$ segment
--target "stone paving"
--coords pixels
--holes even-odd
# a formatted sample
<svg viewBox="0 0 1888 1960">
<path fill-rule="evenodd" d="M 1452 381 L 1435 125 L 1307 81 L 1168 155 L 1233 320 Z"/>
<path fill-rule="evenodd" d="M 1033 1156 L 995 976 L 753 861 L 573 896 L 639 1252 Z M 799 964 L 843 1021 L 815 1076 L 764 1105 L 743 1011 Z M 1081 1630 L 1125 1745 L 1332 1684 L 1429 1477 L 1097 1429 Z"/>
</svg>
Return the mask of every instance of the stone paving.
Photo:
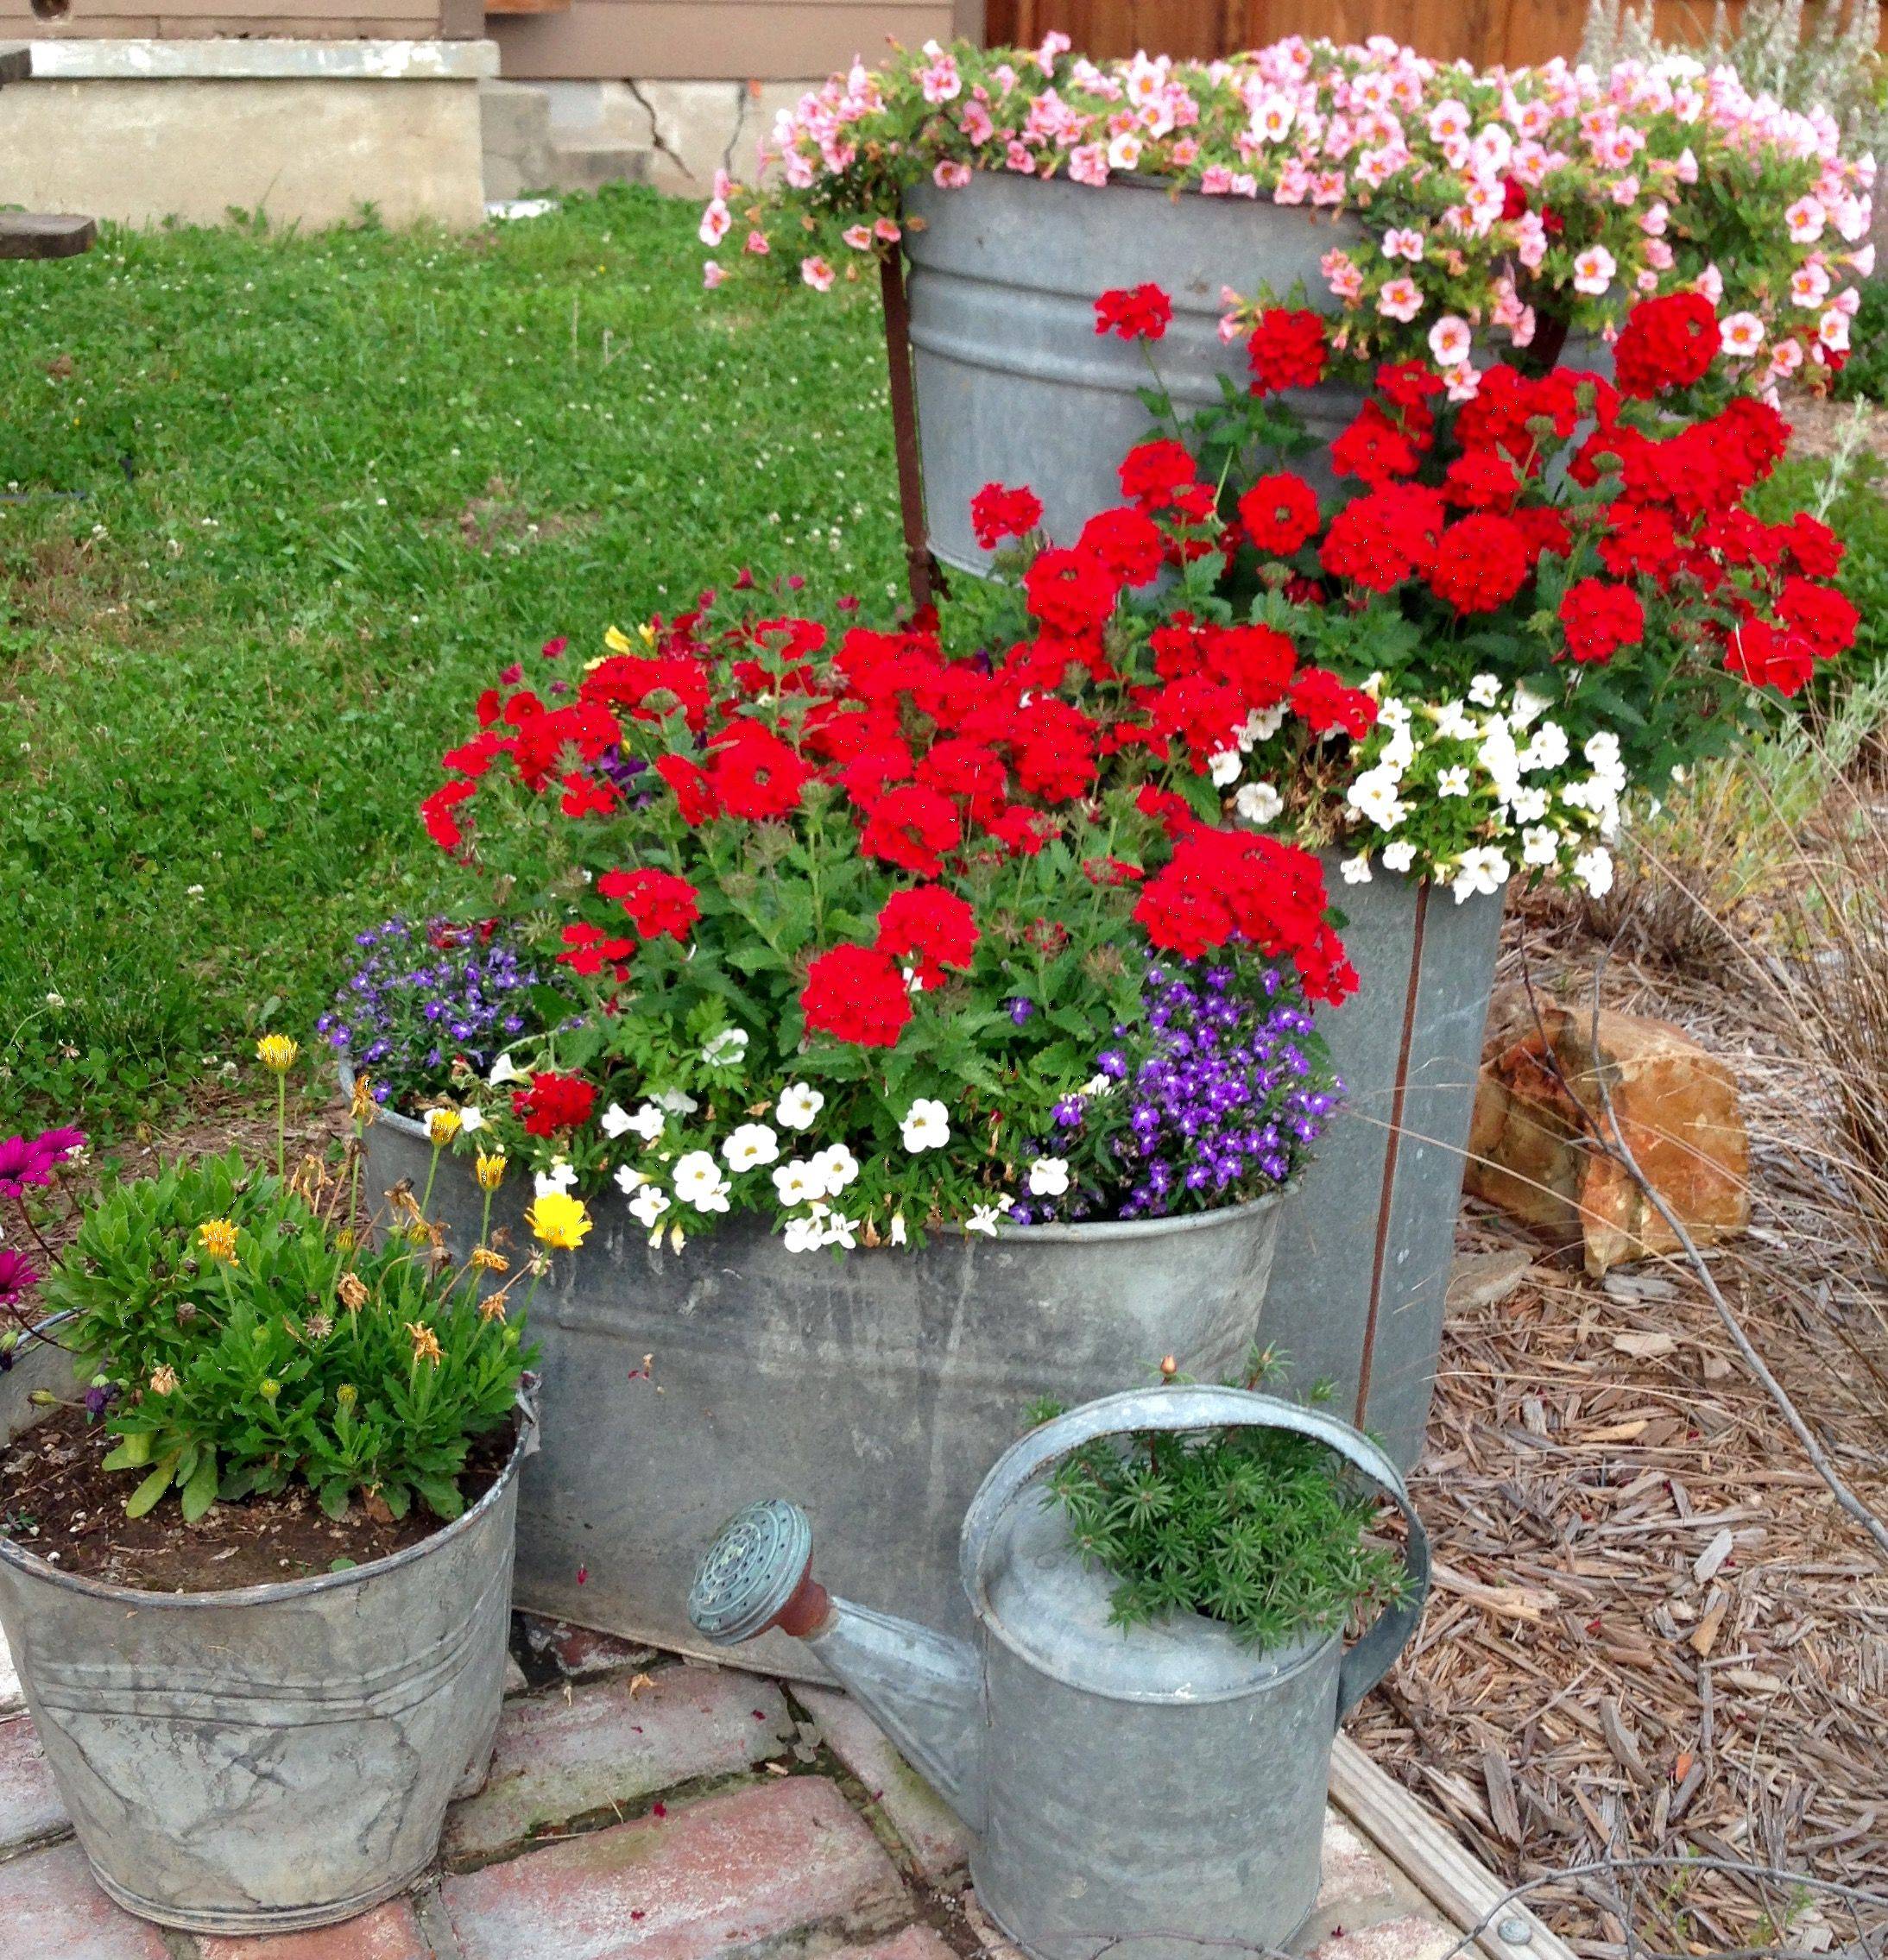
<svg viewBox="0 0 1888 1960">
<path fill-rule="evenodd" d="M 0 1952 L 9 1960 L 968 1960 L 1015 1953 L 982 1915 L 965 1882 L 963 1837 L 950 1812 L 847 1696 L 663 1657 L 595 1634 L 518 1617 L 506 1711 L 488 1784 L 450 1813 L 437 1874 L 414 1894 L 332 1930 L 262 1939 L 198 1938 L 158 1930 L 116 1908 L 90 1881 L 0 1648 Z M 1326 1822 L 1323 1892 L 1298 1948 L 1311 1960 L 1443 1960 L 1456 1937 L 1381 1856 L 1333 1812 Z"/>
</svg>

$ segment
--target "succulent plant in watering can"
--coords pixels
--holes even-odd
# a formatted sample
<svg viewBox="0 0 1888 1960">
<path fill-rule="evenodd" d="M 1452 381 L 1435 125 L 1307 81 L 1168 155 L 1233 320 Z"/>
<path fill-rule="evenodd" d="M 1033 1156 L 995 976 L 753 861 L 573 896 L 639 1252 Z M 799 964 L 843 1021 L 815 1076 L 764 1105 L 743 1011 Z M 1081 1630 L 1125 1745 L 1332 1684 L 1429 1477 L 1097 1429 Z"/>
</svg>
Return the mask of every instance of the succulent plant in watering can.
<svg viewBox="0 0 1888 1960">
<path fill-rule="evenodd" d="M 695 1626 L 711 1641 L 731 1645 L 776 1627 L 800 1639 L 837 1674 L 959 1814 L 971 1834 L 970 1869 L 982 1907 L 1032 1960 L 1197 1960 L 1203 1944 L 1238 1949 L 1279 1947 L 1310 1914 L 1317 1892 L 1331 1743 L 1338 1721 L 1384 1673 L 1418 1622 L 1430 1572 L 1427 1541 L 1395 1466 L 1374 1444 L 1335 1417 L 1247 1390 L 1174 1384 L 1107 1397 L 1054 1418 L 1012 1445 L 991 1470 L 967 1513 L 961 1537 L 961 1575 L 978 1624 L 976 1647 L 830 1597 L 812 1576 L 811 1528 L 799 1507 L 777 1500 L 754 1505 L 729 1522 L 701 1561 L 689 1606 Z M 1110 1579 L 1084 1560 L 1038 1480 L 1058 1463 L 1103 1439 L 1254 1427 L 1291 1431 L 1314 1440 L 1386 1491 L 1406 1520 L 1405 1585 L 1347 1652 L 1341 1625 L 1260 1649 L 1222 1623 L 1188 1612 L 1125 1626 Z"/>
</svg>

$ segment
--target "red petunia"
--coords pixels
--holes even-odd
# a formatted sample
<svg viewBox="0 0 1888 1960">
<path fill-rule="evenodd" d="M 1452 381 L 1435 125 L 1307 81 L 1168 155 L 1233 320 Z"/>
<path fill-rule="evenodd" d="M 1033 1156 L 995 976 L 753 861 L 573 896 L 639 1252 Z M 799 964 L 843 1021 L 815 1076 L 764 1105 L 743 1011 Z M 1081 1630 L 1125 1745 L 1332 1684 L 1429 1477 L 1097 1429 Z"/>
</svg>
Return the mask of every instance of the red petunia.
<svg viewBox="0 0 1888 1960">
<path fill-rule="evenodd" d="M 1024 536 L 1041 522 L 1043 509 L 1040 501 L 1028 487 L 1007 488 L 993 481 L 978 490 L 970 501 L 970 514 L 973 531 L 980 547 L 994 551 L 1006 538 Z"/>
<path fill-rule="evenodd" d="M 942 868 L 944 856 L 962 842 L 960 818 L 950 800 L 932 789 L 912 784 L 892 789 L 871 810 L 862 834 L 861 845 L 868 854 L 924 876 L 935 877 Z"/>
<path fill-rule="evenodd" d="M 1525 534 L 1505 517 L 1478 514 L 1445 527 L 1424 576 L 1431 592 L 1462 614 L 1494 611 L 1517 594 L 1530 575 L 1532 559 Z"/>
<path fill-rule="evenodd" d="M 1666 389 L 1689 386 L 1704 377 L 1721 349 L 1721 331 L 1712 301 L 1695 292 L 1674 293 L 1639 301 L 1632 309 L 1613 349 L 1619 391 L 1635 398 L 1648 399 Z"/>
<path fill-rule="evenodd" d="M 1284 558 L 1296 552 L 1317 533 L 1321 519 L 1317 493 L 1303 477 L 1292 473 L 1277 473 L 1259 477 L 1239 500 L 1239 518 L 1247 538 L 1262 555 Z"/>
<path fill-rule="evenodd" d="M 1571 584 L 1563 597 L 1558 610 L 1571 658 L 1578 664 L 1607 664 L 1622 646 L 1641 643 L 1645 625 L 1642 604 L 1632 589 L 1591 577 Z"/>
<path fill-rule="evenodd" d="M 527 1134 L 546 1138 L 563 1131 L 577 1129 L 590 1120 L 597 1094 L 593 1086 L 580 1077 L 540 1071 L 532 1075 L 528 1087 L 513 1091 L 513 1112 L 522 1119 Z"/>
<path fill-rule="evenodd" d="M 936 985 L 943 977 L 943 968 L 969 969 L 979 936 L 972 908 L 965 899 L 938 885 L 894 891 L 878 914 L 875 948 L 894 958 L 915 957 L 925 985 Z"/>
<path fill-rule="evenodd" d="M 1096 335 L 1104 335 L 1111 331 L 1125 341 L 1137 340 L 1157 341 L 1163 337 L 1173 316 L 1171 298 L 1159 285 L 1149 281 L 1131 289 L 1117 288 L 1102 293 L 1094 302 Z"/>
<path fill-rule="evenodd" d="M 1328 354 L 1323 318 L 1319 314 L 1305 310 L 1271 308 L 1261 312 L 1248 339 L 1248 360 L 1253 376 L 1252 392 L 1258 394 L 1315 387 L 1323 377 Z"/>
<path fill-rule="evenodd" d="M 684 942 L 699 917 L 698 891 L 687 879 L 657 868 L 642 868 L 633 871 L 613 871 L 598 877 L 596 888 L 602 898 L 618 901 L 644 939 L 666 935 Z"/>
<path fill-rule="evenodd" d="M 715 740 L 710 753 L 709 780 L 723 810 L 736 816 L 755 821 L 781 818 L 792 814 L 798 807 L 802 790 L 811 772 L 792 746 L 757 722 L 736 722 Z"/>
<path fill-rule="evenodd" d="M 1111 615 L 1119 596 L 1121 581 L 1094 557 L 1084 551 L 1052 548 L 1040 553 L 1025 573 L 1024 584 L 1029 613 L 1055 632 L 1074 636 L 1097 628 Z"/>
<path fill-rule="evenodd" d="M 858 1046 L 892 1047 L 912 1017 L 909 996 L 899 967 L 887 953 L 875 948 L 845 944 L 817 956 L 811 962 L 799 998 L 808 1028 Z"/>
</svg>

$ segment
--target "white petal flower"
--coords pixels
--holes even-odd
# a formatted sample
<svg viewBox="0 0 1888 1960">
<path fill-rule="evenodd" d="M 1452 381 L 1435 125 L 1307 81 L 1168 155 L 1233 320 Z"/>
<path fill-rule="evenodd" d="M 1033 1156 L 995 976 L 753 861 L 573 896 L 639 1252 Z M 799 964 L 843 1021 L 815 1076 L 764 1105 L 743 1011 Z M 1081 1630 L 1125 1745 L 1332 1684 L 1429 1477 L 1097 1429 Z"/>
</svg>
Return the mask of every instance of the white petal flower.
<svg viewBox="0 0 1888 1960">
<path fill-rule="evenodd" d="M 1502 690 L 1500 677 L 1492 673 L 1483 672 L 1474 676 L 1468 690 L 1468 697 L 1473 703 L 1484 708 L 1493 708 L 1500 700 Z"/>
<path fill-rule="evenodd" d="M 686 1092 L 676 1087 L 659 1093 L 654 1100 L 662 1110 L 670 1113 L 685 1115 L 694 1113 L 700 1106 L 698 1101 Z"/>
<path fill-rule="evenodd" d="M 1464 764 L 1446 767 L 1440 772 L 1437 785 L 1438 796 L 1443 797 L 1466 797 L 1470 792 L 1470 772 Z"/>
<path fill-rule="evenodd" d="M 1451 699 L 1433 709 L 1431 712 L 1437 734 L 1446 739 L 1474 740 L 1481 732 L 1474 717 L 1468 715 L 1460 701 Z"/>
<path fill-rule="evenodd" d="M 1613 885 L 1613 867 L 1611 854 L 1603 848 L 1596 847 L 1577 856 L 1573 867 L 1575 875 L 1594 898 L 1603 897 Z"/>
<path fill-rule="evenodd" d="M 651 1182 L 647 1175 L 631 1166 L 624 1165 L 618 1168 L 615 1174 L 615 1182 L 626 1196 L 632 1196 L 637 1190 Z"/>
<path fill-rule="evenodd" d="M 1237 738 L 1241 749 L 1247 749 L 1260 742 L 1271 739 L 1283 725 L 1288 710 L 1286 703 L 1281 702 L 1269 708 L 1253 711 L 1239 730 Z"/>
<path fill-rule="evenodd" d="M 1236 781 L 1241 772 L 1242 760 L 1237 747 L 1216 752 L 1209 757 L 1209 777 L 1215 786 L 1223 788 Z"/>
<path fill-rule="evenodd" d="M 1516 688 L 1509 717 L 1513 727 L 1525 730 L 1552 704 L 1553 696 L 1538 693 L 1523 682 Z"/>
<path fill-rule="evenodd" d="M 844 1144 L 835 1144 L 818 1154 L 811 1161 L 811 1167 L 825 1185 L 828 1194 L 836 1195 L 856 1178 L 860 1169 L 857 1160 Z"/>
<path fill-rule="evenodd" d="M 1523 787 L 1515 789 L 1506 800 L 1513 821 L 1522 824 L 1538 823 L 1547 814 L 1551 800 L 1550 792 L 1544 788 Z"/>
<path fill-rule="evenodd" d="M 1242 785 L 1234 795 L 1234 805 L 1236 815 L 1243 821 L 1256 825 L 1268 824 L 1277 817 L 1284 807 L 1282 796 L 1270 782 L 1255 781 Z"/>
<path fill-rule="evenodd" d="M 673 1175 L 674 1192 L 678 1199 L 702 1211 L 722 1212 L 729 1209 L 729 1186 L 712 1156 L 704 1150 L 687 1152 L 676 1163 Z"/>
<path fill-rule="evenodd" d="M 1392 840 L 1383 848 L 1381 854 L 1385 869 L 1399 874 L 1407 874 L 1414 864 L 1417 847 L 1412 841 L 1406 839 Z"/>
<path fill-rule="evenodd" d="M 817 1251 L 824 1242 L 822 1220 L 811 1215 L 791 1218 L 786 1222 L 782 1235 L 785 1249 L 793 1252 Z"/>
<path fill-rule="evenodd" d="M 1523 863 L 1529 866 L 1544 867 L 1553 866 L 1559 857 L 1560 835 L 1550 826 L 1534 825 L 1523 832 Z"/>
<path fill-rule="evenodd" d="M 578 1177 L 577 1170 L 561 1156 L 553 1157 L 548 1169 L 534 1172 L 534 1195 L 540 1197 L 554 1193 L 565 1194 L 574 1187 Z"/>
<path fill-rule="evenodd" d="M 745 1030 L 731 1028 L 721 1031 L 710 1038 L 701 1051 L 701 1058 L 707 1065 L 718 1067 L 736 1065 L 744 1058 L 750 1037 Z"/>
<path fill-rule="evenodd" d="M 490 1085 L 496 1087 L 523 1078 L 513 1062 L 508 1053 L 501 1054 L 494 1064 L 488 1079 Z"/>
<path fill-rule="evenodd" d="M 1067 1160 L 1060 1157 L 1039 1156 L 1032 1163 L 1026 1175 L 1026 1188 L 1032 1195 L 1039 1197 L 1060 1197 L 1068 1192 L 1070 1183 Z"/>
<path fill-rule="evenodd" d="M 1544 720 L 1536 731 L 1528 747 L 1519 758 L 1519 766 L 1529 772 L 1557 768 L 1567 761 L 1571 753 L 1570 744 L 1563 728 L 1556 722 Z"/>
<path fill-rule="evenodd" d="M 670 1200 L 660 1188 L 651 1184 L 640 1188 L 629 1201 L 628 1208 L 632 1215 L 647 1229 L 654 1229 L 662 1215 L 670 1208 Z"/>
<path fill-rule="evenodd" d="M 905 1247 L 908 1243 L 908 1234 L 905 1218 L 902 1213 L 893 1214 L 889 1225 L 888 1241 L 893 1247 Z"/>
<path fill-rule="evenodd" d="M 1505 854 L 1492 846 L 1481 846 L 1464 850 L 1456 866 L 1450 888 L 1458 904 L 1478 894 L 1491 895 L 1500 891 L 1510 874 L 1511 868 Z"/>
<path fill-rule="evenodd" d="M 798 1131 L 808 1130 L 826 1102 L 824 1094 L 802 1081 L 787 1085 L 778 1099 L 774 1112 L 777 1120 L 785 1127 Z"/>
<path fill-rule="evenodd" d="M 599 1117 L 599 1125 L 606 1137 L 613 1140 L 617 1139 L 635 1126 L 635 1119 L 616 1102 L 613 1100 Z"/>
<path fill-rule="evenodd" d="M 908 1152 L 918 1154 L 928 1149 L 941 1148 L 949 1142 L 950 1133 L 946 1106 L 941 1100 L 921 1098 L 914 1101 L 902 1122 L 901 1130 L 904 1144 Z"/>
<path fill-rule="evenodd" d="M 994 1238 L 997 1235 L 999 1224 L 1004 1213 L 1003 1208 L 995 1205 L 980 1205 L 976 1207 L 965 1226 L 966 1232 L 981 1233 Z"/>
<path fill-rule="evenodd" d="M 1372 876 L 1369 852 L 1367 848 L 1342 860 L 1340 865 L 1341 876 L 1347 885 L 1359 885 L 1371 881 Z"/>
<path fill-rule="evenodd" d="M 856 1245 L 855 1233 L 858 1221 L 836 1210 L 830 1213 L 821 1234 L 821 1243 L 827 1246 L 837 1246 L 849 1250 Z"/>
<path fill-rule="evenodd" d="M 776 1133 L 767 1124 L 754 1122 L 740 1125 L 723 1142 L 722 1156 L 730 1169 L 739 1172 L 775 1163 L 780 1153 Z"/>
</svg>

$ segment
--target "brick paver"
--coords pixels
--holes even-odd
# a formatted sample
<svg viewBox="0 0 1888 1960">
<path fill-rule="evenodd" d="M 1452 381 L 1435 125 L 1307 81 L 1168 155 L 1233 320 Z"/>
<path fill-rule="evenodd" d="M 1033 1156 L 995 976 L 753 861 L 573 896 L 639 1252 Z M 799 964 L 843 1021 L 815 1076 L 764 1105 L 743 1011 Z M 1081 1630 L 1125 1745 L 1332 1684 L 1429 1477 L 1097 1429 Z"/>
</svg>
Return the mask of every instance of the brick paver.
<svg viewBox="0 0 1888 1960">
<path fill-rule="evenodd" d="M 859 1703 L 840 1692 L 809 1687 L 798 1688 L 795 1693 L 814 1717 L 828 1745 L 881 1809 L 925 1878 L 938 1884 L 964 1868 L 969 1842 L 961 1823 L 939 1795 L 910 1767 Z"/>
<path fill-rule="evenodd" d="M 904 1915 L 906 1898 L 895 1868 L 869 1829 L 830 1780 L 804 1775 L 781 1779 L 540 1849 L 515 1860 L 442 1881 L 441 1894 L 464 1960 L 694 1960 L 824 1923 L 875 1932 Z"/>
<path fill-rule="evenodd" d="M 22 1713 L 0 1720 L 0 1851 L 59 1834 L 70 1826 L 30 1719 Z"/>
<path fill-rule="evenodd" d="M 521 1841 L 540 1829 L 613 1804 L 626 1805 L 701 1777 L 734 1774 L 782 1751 L 795 1731 L 783 1698 L 774 1684 L 735 1673 L 671 1665 L 661 1668 L 636 1692 L 622 1679 L 594 1682 L 572 1691 L 515 1698 L 506 1704 L 490 1776 L 482 1793 L 452 1808 L 443 1846 L 449 1859 L 485 1856 Z"/>
<path fill-rule="evenodd" d="M 98 1888 L 75 1842 L 32 1851 L 0 1864 L 0 1951 L 33 1960 L 170 1960 L 170 1949 L 157 1929 L 119 1909 Z"/>
<path fill-rule="evenodd" d="M 526 1634 L 534 1652 L 551 1654 L 565 1676 L 572 1680 L 589 1679 L 601 1673 L 647 1667 L 658 1658 L 654 1650 L 592 1629 L 524 1614 Z"/>
<path fill-rule="evenodd" d="M 421 1934 L 411 1906 L 403 1899 L 390 1901 L 369 1913 L 335 1926 L 306 1932 L 258 1938 L 199 1938 L 200 1960 L 433 1960 L 431 1950 Z"/>
</svg>

